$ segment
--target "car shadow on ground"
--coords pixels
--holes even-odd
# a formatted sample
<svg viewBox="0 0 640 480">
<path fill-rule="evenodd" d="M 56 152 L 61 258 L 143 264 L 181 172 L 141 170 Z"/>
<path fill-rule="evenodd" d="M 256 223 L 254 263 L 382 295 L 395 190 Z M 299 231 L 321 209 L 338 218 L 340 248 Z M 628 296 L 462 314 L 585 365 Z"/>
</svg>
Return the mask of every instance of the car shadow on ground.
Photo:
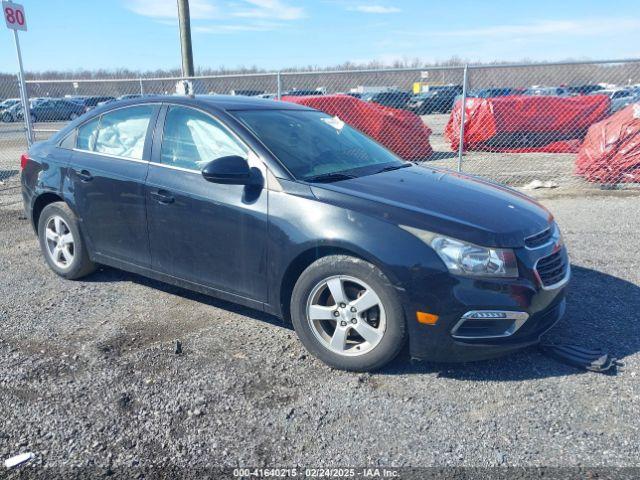
<svg viewBox="0 0 640 480">
<path fill-rule="evenodd" d="M 544 342 L 566 342 L 594 348 L 599 347 L 624 362 L 624 359 L 640 351 L 640 322 L 637 315 L 640 310 L 640 287 L 628 281 L 594 270 L 572 265 L 573 277 L 570 286 L 565 317 L 543 338 Z M 514 381 L 581 374 L 586 372 L 561 363 L 539 352 L 537 348 L 533 347 L 498 359 L 466 363 L 448 363 L 410 362 L 407 349 L 389 365 L 376 373 L 385 375 L 436 374 L 441 377 L 463 380 L 488 381 Z M 120 270 L 104 267 L 84 280 L 92 282 L 111 282 L 130 281 L 174 295 L 218 308 L 281 328 L 292 330 L 292 325 L 270 314 Z"/>
<path fill-rule="evenodd" d="M 542 338 L 544 343 L 569 343 L 591 348 L 600 348 L 622 361 L 640 351 L 640 322 L 638 316 L 640 309 L 640 286 L 622 279 L 594 270 L 572 265 L 573 274 L 569 289 L 566 314 L 561 321 Z M 559 362 L 543 354 L 535 346 L 498 359 L 466 363 L 439 364 L 427 362 L 409 362 L 406 355 L 402 355 L 381 372 L 394 375 L 436 373 L 441 377 L 463 380 L 490 381 L 515 381 L 590 373 Z"/>
<path fill-rule="evenodd" d="M 108 267 L 101 267 L 97 272 L 83 279 L 83 281 L 94 282 L 98 283 L 105 282 L 116 282 L 129 281 L 173 295 L 221 309 L 278 327 L 293 330 L 292 325 L 268 313 L 206 295 L 132 273 Z"/>
</svg>

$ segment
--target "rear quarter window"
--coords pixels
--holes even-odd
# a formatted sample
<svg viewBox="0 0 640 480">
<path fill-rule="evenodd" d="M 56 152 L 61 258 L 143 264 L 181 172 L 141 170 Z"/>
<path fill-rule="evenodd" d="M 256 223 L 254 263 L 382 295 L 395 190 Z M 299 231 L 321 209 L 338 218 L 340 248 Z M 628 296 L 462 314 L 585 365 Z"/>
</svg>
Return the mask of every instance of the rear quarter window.
<svg viewBox="0 0 640 480">
<path fill-rule="evenodd" d="M 95 147 L 95 142 L 97 137 L 100 117 L 97 117 L 92 120 L 79 127 L 77 131 L 76 148 L 81 150 L 94 151 Z"/>
</svg>

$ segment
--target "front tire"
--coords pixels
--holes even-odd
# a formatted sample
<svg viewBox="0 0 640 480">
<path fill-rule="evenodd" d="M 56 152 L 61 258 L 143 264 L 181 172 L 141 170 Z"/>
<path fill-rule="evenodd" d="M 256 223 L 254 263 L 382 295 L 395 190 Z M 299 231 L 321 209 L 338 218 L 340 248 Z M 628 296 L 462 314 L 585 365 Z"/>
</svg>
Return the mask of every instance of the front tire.
<svg viewBox="0 0 640 480">
<path fill-rule="evenodd" d="M 375 266 L 361 259 L 344 255 L 333 255 L 318 259 L 301 274 L 293 290 L 291 301 L 291 316 L 296 333 L 307 350 L 325 363 L 338 369 L 354 371 L 369 371 L 379 369 L 395 358 L 404 346 L 406 339 L 406 325 L 403 310 L 395 289 L 383 272 Z"/>
<path fill-rule="evenodd" d="M 76 216 L 64 202 L 55 202 L 46 206 L 41 213 L 38 224 L 38 235 L 42 252 L 50 268 L 57 274 L 67 279 L 79 279 L 93 272 L 96 268 L 95 264 L 90 260 L 84 240 L 80 232 Z"/>
</svg>

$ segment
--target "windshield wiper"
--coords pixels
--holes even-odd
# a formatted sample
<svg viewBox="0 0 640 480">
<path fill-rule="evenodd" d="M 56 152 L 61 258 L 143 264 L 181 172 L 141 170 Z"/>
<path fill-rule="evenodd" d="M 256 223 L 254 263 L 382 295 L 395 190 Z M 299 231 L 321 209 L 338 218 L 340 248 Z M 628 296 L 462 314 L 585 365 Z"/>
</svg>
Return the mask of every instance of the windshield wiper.
<svg viewBox="0 0 640 480">
<path fill-rule="evenodd" d="M 343 180 L 351 179 L 356 178 L 356 176 L 337 172 L 329 173 L 321 174 L 305 178 L 305 181 L 315 183 L 326 183 Z"/>
<path fill-rule="evenodd" d="M 395 170 L 412 166 L 412 164 L 410 163 L 405 163 L 398 165 L 399 164 L 391 165 L 390 165 L 379 170 L 375 173 L 380 173 Z"/>
</svg>

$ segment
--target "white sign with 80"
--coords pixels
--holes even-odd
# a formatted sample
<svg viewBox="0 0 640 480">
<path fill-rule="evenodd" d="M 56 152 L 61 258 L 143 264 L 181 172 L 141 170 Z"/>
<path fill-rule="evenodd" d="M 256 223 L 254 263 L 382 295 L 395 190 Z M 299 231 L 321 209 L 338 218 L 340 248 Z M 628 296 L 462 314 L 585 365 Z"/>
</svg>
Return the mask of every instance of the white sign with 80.
<svg viewBox="0 0 640 480">
<path fill-rule="evenodd" d="M 7 28 L 15 30 L 27 31 L 26 19 L 23 6 L 9 1 L 2 1 L 2 7 L 4 16 Z"/>
</svg>

